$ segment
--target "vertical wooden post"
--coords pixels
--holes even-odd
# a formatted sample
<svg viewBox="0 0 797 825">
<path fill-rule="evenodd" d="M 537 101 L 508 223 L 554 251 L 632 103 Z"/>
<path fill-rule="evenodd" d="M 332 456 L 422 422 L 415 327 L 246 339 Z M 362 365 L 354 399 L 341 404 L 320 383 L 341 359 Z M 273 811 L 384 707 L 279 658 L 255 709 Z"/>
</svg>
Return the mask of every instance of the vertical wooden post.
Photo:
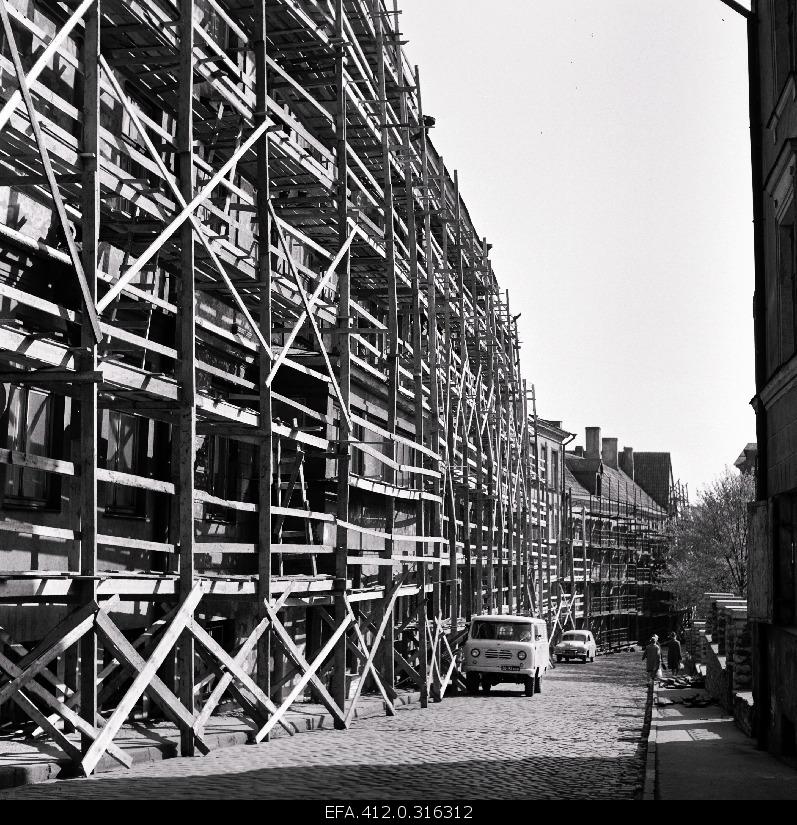
<svg viewBox="0 0 797 825">
<path fill-rule="evenodd" d="M 475 417 L 475 429 L 474 442 L 476 467 L 475 472 L 475 509 L 474 542 L 476 549 L 476 583 L 474 595 L 474 608 L 478 616 L 484 611 L 483 589 L 484 585 L 484 539 L 483 452 L 483 441 L 480 435 L 479 417 Z M 474 317 L 473 346 L 481 363 L 481 343 L 483 339 L 483 326 L 479 311 L 478 295 L 486 250 L 486 244 L 480 249 L 478 266 L 476 262 L 476 245 L 471 235 L 470 253 L 472 272 L 471 289 Z M 482 401 L 478 393 L 473 404 L 479 406 Z"/>
<path fill-rule="evenodd" d="M 261 433 L 258 458 L 258 620 L 266 618 L 265 604 L 271 600 L 271 548 L 272 540 L 271 523 L 273 463 L 272 414 L 272 400 L 271 389 L 267 382 L 272 363 L 271 355 L 262 348 L 259 354 L 259 422 Z M 269 139 L 266 132 L 256 144 L 257 164 L 257 203 L 258 247 L 257 274 L 260 291 L 260 326 L 264 337 L 270 342 L 272 325 L 271 268 L 271 241 Z M 255 90 L 256 100 L 254 126 L 259 126 L 266 118 L 268 94 L 267 69 L 267 31 L 266 0 L 255 0 L 255 26 L 253 47 L 255 62 Z M 257 683 L 267 696 L 271 696 L 271 675 L 272 631 L 270 627 L 260 638 L 257 649 Z"/>
<path fill-rule="evenodd" d="M 467 427 L 463 424 L 461 443 L 461 490 L 460 497 L 462 512 L 462 527 L 464 563 L 462 581 L 462 601 L 461 610 L 468 621 L 472 613 L 472 585 L 470 519 L 470 498 L 468 481 L 469 437 Z M 455 174 L 457 270 L 457 278 L 459 314 L 459 342 L 460 368 L 464 371 L 468 361 L 467 338 L 467 310 L 465 298 L 463 224 L 461 213 L 458 175 Z M 468 381 L 462 381 L 462 395 L 457 401 L 467 421 L 465 398 L 468 391 Z M 460 427 L 460 422 L 455 421 L 455 430 Z M 452 625 L 452 632 L 457 628 Z"/>
<path fill-rule="evenodd" d="M 82 109 L 83 128 L 82 145 L 82 263 L 91 300 L 96 302 L 99 228 L 100 222 L 99 195 L 99 104 L 100 0 L 96 1 L 86 12 L 83 50 L 84 90 Z M 80 573 L 85 576 L 94 576 L 97 571 L 97 471 L 98 417 L 97 386 L 93 381 L 80 384 L 79 396 L 80 402 Z M 97 637 L 93 629 L 82 637 L 79 644 L 81 717 L 94 727 L 97 714 Z M 97 345 L 85 311 L 81 328 L 80 370 L 93 371 L 98 368 Z M 81 603 L 88 604 L 97 600 L 96 579 L 84 579 L 81 584 Z M 92 742 L 86 735 L 81 734 L 81 753 L 86 753 Z"/>
<path fill-rule="evenodd" d="M 178 424 L 178 510 L 180 553 L 180 601 L 186 600 L 194 584 L 194 467 L 196 423 L 195 328 L 195 264 L 193 228 L 187 220 L 180 230 L 181 262 L 180 297 L 177 316 L 179 401 Z M 177 173 L 180 192 L 189 204 L 194 196 L 193 127 L 193 22 L 194 0 L 180 0 L 179 94 L 177 120 Z M 179 648 L 179 667 L 180 699 L 190 713 L 194 714 L 194 638 L 186 630 L 181 636 Z M 194 754 L 193 733 L 184 727 L 181 731 L 181 753 L 186 756 Z"/>
<path fill-rule="evenodd" d="M 449 492 L 449 542 L 450 562 L 449 573 L 450 577 L 449 588 L 450 629 L 453 633 L 457 627 L 459 612 L 458 571 L 458 562 L 456 542 L 457 531 L 456 518 L 456 499 L 454 479 L 456 440 L 455 436 L 460 423 L 454 416 L 455 402 L 451 393 L 451 388 L 458 385 L 451 373 L 450 367 L 453 361 L 453 346 L 450 311 L 446 315 L 447 339 L 450 354 L 448 376 L 449 383 L 448 426 L 448 458 L 449 470 L 448 474 Z M 461 269 L 461 211 L 458 180 L 458 171 L 454 171 L 454 211 L 456 258 L 456 273 L 458 277 L 458 286 L 461 281 L 460 275 Z M 460 324 L 463 324 L 462 294 L 460 289 L 459 302 Z M 464 369 L 465 365 L 460 345 L 460 369 Z M 450 297 L 450 279 L 447 279 L 447 290 Z M 460 340 L 465 331 L 460 327 Z M 447 306 L 451 303 L 448 299 Z"/>
<path fill-rule="evenodd" d="M 437 420 L 438 411 L 436 335 L 436 300 L 434 278 L 434 254 L 431 241 L 431 206 L 429 186 L 426 122 L 424 118 L 419 73 L 416 65 L 415 70 L 415 82 L 421 145 L 423 229 L 424 247 L 426 262 L 424 285 L 427 298 L 427 318 L 426 349 L 430 379 L 429 403 L 430 407 L 430 444 L 434 450 L 439 424 Z M 427 609 L 426 588 L 426 565 L 420 561 L 417 566 L 417 576 L 419 588 L 417 617 L 419 644 L 419 673 L 422 679 L 421 700 L 422 708 L 428 705 L 429 691 L 426 634 Z M 425 438 L 423 401 L 422 341 L 420 292 L 419 283 L 413 303 L 415 331 L 415 382 L 416 392 L 415 441 L 422 444 Z M 435 510 L 437 503 L 432 503 L 430 525 L 424 521 L 424 500 L 419 499 L 417 506 L 420 517 L 418 524 L 422 536 L 438 525 Z M 424 454 L 416 450 L 413 462 L 418 466 L 424 463 Z M 423 476 L 415 475 L 416 489 L 424 490 Z M 424 555 L 424 544 L 417 544 L 415 553 L 419 556 Z M 439 495 L 439 481 L 434 481 L 434 492 Z M 440 535 L 432 531 L 430 535 Z"/>
<path fill-rule="evenodd" d="M 496 611 L 495 589 L 496 579 L 494 564 L 494 556 L 496 545 L 496 510 L 497 506 L 496 491 L 496 462 L 498 442 L 496 437 L 496 449 L 487 453 L 488 522 L 487 539 L 487 580 L 488 610 L 491 615 Z M 492 399 L 485 415 L 488 419 L 486 434 L 487 440 L 491 437 L 489 419 L 493 414 L 491 409 L 496 407 L 495 396 L 496 386 L 494 364 L 495 351 L 493 295 L 492 290 L 492 274 L 487 257 L 487 245 L 486 238 L 484 242 L 486 271 L 485 298 L 486 322 L 488 397 Z"/>
<path fill-rule="evenodd" d="M 535 476 L 535 497 L 536 511 L 538 563 L 537 575 L 538 597 L 538 610 L 540 618 L 544 618 L 543 607 L 544 603 L 543 596 L 543 585 L 544 577 L 542 557 L 542 547 L 543 541 L 541 512 L 542 514 L 542 493 L 540 471 L 540 451 L 536 402 L 536 393 L 534 384 L 531 385 L 534 440 Z"/>
<path fill-rule="evenodd" d="M 498 326 L 496 316 L 501 306 L 495 307 L 495 295 L 493 295 L 493 309 L 491 313 L 493 317 L 493 367 L 495 387 L 495 394 L 494 398 L 496 427 L 496 471 L 497 533 L 496 546 L 497 560 L 498 614 L 504 614 L 504 564 L 503 553 L 505 544 L 504 539 L 505 525 L 504 502 L 504 484 L 503 480 L 504 472 L 504 421 L 502 413 L 503 398 L 501 388 L 500 359 L 498 353 L 500 348 L 500 330 Z"/>
<path fill-rule="evenodd" d="M 435 429 L 433 435 L 433 449 L 442 456 L 445 441 L 447 452 L 447 399 L 440 399 L 438 380 L 441 372 L 438 355 L 439 345 L 439 331 L 437 325 L 437 293 L 433 260 L 426 262 L 431 271 L 429 300 L 430 348 L 433 352 L 435 368 L 432 372 L 430 363 L 431 384 L 434 388 L 434 395 L 429 397 L 435 399 L 432 414 Z M 441 225 L 441 273 L 444 280 L 444 314 L 448 311 L 446 307 L 448 296 L 448 232 L 447 179 L 445 165 L 441 156 L 439 162 L 440 217 Z M 435 547 L 435 554 L 439 561 L 434 565 L 433 596 L 433 618 L 442 621 L 443 617 L 442 563 L 443 547 L 439 542 Z M 434 503 L 434 536 L 443 537 L 443 503 Z M 432 680 L 432 695 L 435 702 L 443 698 L 440 694 L 441 683 L 438 671 L 433 669 Z M 435 492 L 445 501 L 446 489 L 439 479 L 435 484 Z M 447 396 L 449 362 L 447 354 L 444 359 L 446 390 Z M 443 339 L 444 351 L 448 353 L 448 326 L 445 325 Z M 441 413 L 445 413 L 446 419 L 442 427 L 440 423 Z"/>
<path fill-rule="evenodd" d="M 336 188 L 338 235 L 339 246 L 343 246 L 347 237 L 348 171 L 346 124 L 346 92 L 344 76 L 345 51 L 343 17 L 343 0 L 335 0 L 335 24 L 336 50 L 335 73 L 336 97 L 335 123 L 336 135 Z M 339 370 L 338 380 L 342 403 L 348 407 L 350 398 L 351 374 L 350 311 L 351 305 L 350 252 L 346 252 L 338 266 L 338 313 L 337 317 Z M 337 517 L 344 522 L 349 520 L 349 494 L 350 440 L 353 435 L 341 410 L 339 417 L 337 508 Z M 347 614 L 346 600 L 348 532 L 345 527 L 338 525 L 335 562 L 335 622 L 338 627 L 345 621 Z M 345 707 L 346 687 L 346 639 L 344 634 L 336 645 L 334 651 L 334 667 L 332 675 L 332 695 L 341 710 Z M 336 719 L 335 727 L 343 727 L 342 723 Z"/>
</svg>

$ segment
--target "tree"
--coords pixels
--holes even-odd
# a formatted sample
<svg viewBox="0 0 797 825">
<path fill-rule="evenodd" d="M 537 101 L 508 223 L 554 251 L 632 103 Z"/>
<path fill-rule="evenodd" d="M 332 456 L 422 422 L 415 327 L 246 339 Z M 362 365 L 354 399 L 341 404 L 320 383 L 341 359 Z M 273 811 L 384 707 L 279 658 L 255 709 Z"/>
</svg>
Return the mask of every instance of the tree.
<svg viewBox="0 0 797 825">
<path fill-rule="evenodd" d="M 672 594 L 677 606 L 682 608 L 696 605 L 705 592 L 731 592 L 743 597 L 747 587 L 747 540 L 749 528 L 748 502 L 754 499 L 754 479 L 750 473 L 739 473 L 726 467 L 724 473 L 698 493 L 698 502 L 687 508 L 678 521 L 664 579 L 665 586 Z"/>
</svg>

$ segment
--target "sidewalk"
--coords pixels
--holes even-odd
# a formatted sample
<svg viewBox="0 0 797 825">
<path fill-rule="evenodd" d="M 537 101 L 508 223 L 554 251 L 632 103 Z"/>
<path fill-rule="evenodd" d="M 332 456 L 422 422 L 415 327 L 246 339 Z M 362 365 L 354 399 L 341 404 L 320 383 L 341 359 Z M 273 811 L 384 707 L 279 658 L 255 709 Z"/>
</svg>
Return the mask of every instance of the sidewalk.
<svg viewBox="0 0 797 825">
<path fill-rule="evenodd" d="M 756 749 L 755 742 L 735 726 L 733 717 L 717 704 L 711 704 L 704 708 L 690 708 L 680 703 L 685 696 L 707 696 L 704 690 L 655 688 L 648 751 L 648 777 L 643 798 L 647 800 L 696 800 L 701 799 L 724 800 L 797 800 L 797 769 L 765 752 Z"/>
<path fill-rule="evenodd" d="M 0 791 L 20 785 L 38 783 L 68 775 L 75 770 L 73 765 L 48 738 L 42 737 L 35 739 L 0 734 Z M 127 722 L 114 739 L 114 743 L 130 754 L 134 764 L 158 761 L 179 755 L 180 734 L 178 728 L 170 722 L 148 723 L 133 723 Z M 241 716 L 231 715 L 212 716 L 205 729 L 205 737 L 212 750 L 246 743 L 254 725 Z M 334 727 L 332 717 L 321 704 L 295 704 L 285 717 L 285 721 L 297 733 Z M 355 714 L 355 719 L 384 715 L 384 706 L 380 696 L 362 696 Z M 396 711 L 420 701 L 419 692 L 400 691 L 396 701 Z M 117 761 L 105 755 L 96 768 L 97 773 L 124 769 Z M 279 724 L 272 733 L 272 739 L 289 735 Z M 70 739 L 79 744 L 79 735 L 70 735 Z"/>
</svg>

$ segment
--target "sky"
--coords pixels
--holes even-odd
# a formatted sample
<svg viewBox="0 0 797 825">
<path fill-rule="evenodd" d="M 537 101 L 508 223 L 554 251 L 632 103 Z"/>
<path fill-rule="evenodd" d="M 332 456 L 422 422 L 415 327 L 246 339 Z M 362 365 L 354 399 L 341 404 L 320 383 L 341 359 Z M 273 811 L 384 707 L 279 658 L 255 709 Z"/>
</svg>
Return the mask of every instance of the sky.
<svg viewBox="0 0 797 825">
<path fill-rule="evenodd" d="M 519 319 L 523 376 L 535 385 L 539 414 L 578 434 L 572 445 L 584 444 L 584 427 L 600 425 L 603 435 L 640 451 L 670 451 L 675 477 L 689 484 L 690 497 L 734 462 L 747 442 L 755 440 L 755 420 L 749 402 L 755 392 L 752 313 L 753 259 L 746 32 L 745 19 L 717 0 L 401 0 L 401 29 L 410 61 L 419 66 L 424 112 L 437 118 L 430 136 L 449 169 L 459 171 L 460 189 L 479 234 L 488 238 L 495 273 Z"/>
</svg>

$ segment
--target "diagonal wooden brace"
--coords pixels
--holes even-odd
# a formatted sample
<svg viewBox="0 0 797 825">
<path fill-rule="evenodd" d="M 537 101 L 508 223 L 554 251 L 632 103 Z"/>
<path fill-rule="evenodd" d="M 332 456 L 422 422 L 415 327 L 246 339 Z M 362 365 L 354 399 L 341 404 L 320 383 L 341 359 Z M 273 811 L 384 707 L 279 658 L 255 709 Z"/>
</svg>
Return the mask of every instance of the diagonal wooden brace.
<svg viewBox="0 0 797 825">
<path fill-rule="evenodd" d="M 157 679 L 156 672 L 176 643 L 203 595 L 202 584 L 198 581 L 176 613 L 174 619 L 169 627 L 163 634 L 149 660 L 145 663 L 111 621 L 100 623 L 102 616 L 98 614 L 98 630 L 102 629 L 112 637 L 116 631 L 115 646 L 125 651 L 131 660 L 143 665 L 119 704 L 112 714 L 105 727 L 89 748 L 82 760 L 82 766 L 87 776 L 92 772 L 104 752 L 129 715 L 134 705 L 152 682 Z M 190 729 L 193 724 L 193 718 L 178 700 L 177 705 L 188 718 L 181 722 Z M 162 690 L 156 691 L 160 699 L 169 694 L 176 699 L 164 685 Z M 207 749 L 206 745 L 197 737 L 201 749 Z M 181 710 L 171 707 L 179 714 Z"/>
<path fill-rule="evenodd" d="M 85 13 L 96 0 L 83 0 L 77 8 L 73 11 L 65 22 L 59 26 L 58 30 L 46 47 L 39 55 L 35 62 L 26 75 L 26 81 L 29 88 L 33 85 L 41 73 L 47 66 L 61 45 L 81 20 Z M 5 127 L 14 111 L 23 98 L 19 90 L 14 90 L 0 110 L 0 132 Z"/>
<path fill-rule="evenodd" d="M 169 172 L 140 120 L 136 111 L 123 91 L 113 71 L 103 56 L 99 56 L 99 62 L 115 93 L 137 130 L 150 156 L 158 168 L 161 175 L 171 191 L 179 206 L 185 208 L 187 204 L 173 175 Z M 266 353 L 272 358 L 271 349 L 264 336 L 228 275 L 221 261 L 212 246 L 206 230 L 192 211 L 188 217 L 198 237 L 212 261 L 242 314 Z"/>
<path fill-rule="evenodd" d="M 415 682 L 419 689 L 423 689 L 423 679 L 417 671 L 398 651 L 394 650 L 394 659 L 400 670 L 405 671 L 412 679 Z"/>
<path fill-rule="evenodd" d="M 346 421 L 348 433 L 352 431 L 352 423 L 349 409 L 344 400 L 333 369 L 317 322 L 312 312 L 312 307 L 294 265 L 281 228 L 277 220 L 272 203 L 269 200 L 269 209 L 277 229 L 278 237 L 304 306 L 304 315 L 310 323 L 321 353 L 342 413 Z M 347 249 L 356 233 L 356 228 L 350 235 L 341 250 Z M 279 364 L 279 359 L 271 371 L 276 374 L 276 368 Z M 280 356 L 287 351 L 287 347 L 283 347 Z"/>
<path fill-rule="evenodd" d="M 97 304 L 97 310 L 102 313 L 109 305 L 158 252 L 161 248 L 178 230 L 201 203 L 205 201 L 220 182 L 268 129 L 268 121 L 264 120 L 236 150 L 221 168 L 205 184 L 191 201 L 180 212 L 136 260 L 130 268 L 123 273 Z"/>
<path fill-rule="evenodd" d="M 306 299 L 306 308 L 299 316 L 275 361 L 266 380 L 266 386 L 271 386 L 277 372 L 287 355 L 289 349 L 300 330 L 307 316 L 307 311 L 312 309 L 325 286 L 328 284 L 335 272 L 340 261 L 347 252 L 357 233 L 357 228 L 353 227 L 346 241 L 335 256 L 332 262 L 320 280 L 312 294 Z M 295 279 L 299 280 L 287 250 L 280 222 L 273 209 L 273 205 L 269 204 L 269 208 L 276 226 L 281 244 Z"/>
<path fill-rule="evenodd" d="M 0 690 L 0 706 L 9 699 L 15 691 L 20 689 L 43 670 L 55 658 L 63 653 L 80 639 L 84 634 L 92 629 L 95 619 L 95 613 L 99 610 L 106 612 L 119 602 L 119 596 L 117 595 L 104 602 L 102 608 L 93 602 L 65 619 L 40 643 L 17 664 L 17 668 L 22 671 L 21 675 L 11 681 Z M 45 647 L 44 642 L 48 643 L 50 647 Z"/>
<path fill-rule="evenodd" d="M 302 676 L 286 698 L 281 706 L 266 724 L 255 734 L 254 741 L 259 743 L 264 738 L 287 711 L 309 682 L 313 681 L 316 687 L 321 684 L 316 675 L 318 669 L 328 657 L 338 641 L 341 635 L 345 633 L 352 618 L 351 613 L 349 613 L 311 664 L 305 663 Z M 339 710 L 333 700 L 330 710 L 334 715 L 339 715 Z"/>
<path fill-rule="evenodd" d="M 295 645 L 274 611 L 270 605 L 266 604 L 264 606 L 268 616 L 270 618 L 275 635 L 286 653 L 302 672 L 310 675 L 309 681 L 317 691 L 321 701 L 338 722 L 346 725 L 343 710 L 337 704 L 315 673 L 321 663 L 319 660 L 314 670 Z M 345 623 L 347 628 L 349 620 L 347 616 Z"/>
<path fill-rule="evenodd" d="M 31 650 L 26 652 L 16 664 L 17 668 L 24 671 L 46 653 L 50 649 L 76 628 L 81 626 L 88 620 L 92 622 L 98 606 L 95 602 L 91 602 L 66 617 L 47 633 Z M 116 594 L 103 603 L 102 610 L 108 610 L 121 600 Z"/>
<path fill-rule="evenodd" d="M 363 664 L 362 678 L 366 678 L 369 671 L 386 704 L 388 715 L 395 715 L 395 707 L 394 702 L 397 695 L 395 689 L 390 689 L 383 684 L 379 676 L 374 663 L 368 664 L 368 648 L 367 643 L 360 628 L 356 617 L 353 612 L 348 597 L 346 601 L 348 609 L 352 614 L 352 627 L 358 642 L 359 646 L 347 637 L 346 641 L 347 647 Z M 331 616 L 322 611 L 321 616 L 327 625 L 334 628 L 334 622 Z"/>
<path fill-rule="evenodd" d="M 221 664 L 237 682 L 253 695 L 260 710 L 266 713 L 276 714 L 277 708 L 270 698 L 266 696 L 240 664 L 233 659 L 196 621 L 192 620 L 187 624 L 187 629 Z M 268 622 L 264 618 L 258 626 L 258 637 L 253 639 L 254 633 L 250 638 L 253 647 L 259 637 L 267 629 Z M 293 730 L 288 726 L 283 724 L 283 728 L 292 734 Z M 198 717 L 194 724 L 195 732 L 201 717 Z"/>
<path fill-rule="evenodd" d="M 29 718 L 38 724 L 41 729 L 46 732 L 68 757 L 75 763 L 79 763 L 82 755 L 79 747 L 67 738 L 65 734 L 56 726 L 52 718 L 47 716 L 41 711 L 36 706 L 23 692 L 19 690 L 14 697 L 14 701 Z"/>
<path fill-rule="evenodd" d="M 372 665 L 386 628 L 392 616 L 393 608 L 400 589 L 409 574 L 409 570 L 407 570 L 395 580 L 389 592 L 385 594 L 387 603 L 384 607 L 382 619 L 372 643 L 365 667 L 364 672 L 370 669 Z M 360 679 L 357 685 L 354 696 L 350 702 L 346 718 L 347 724 L 352 717 L 361 693 L 364 680 Z"/>
<path fill-rule="evenodd" d="M 29 117 L 31 125 L 58 218 L 65 237 L 70 257 L 76 273 L 83 300 L 85 316 L 88 318 L 94 340 L 97 344 L 102 339 L 98 315 L 82 265 L 81 256 L 72 234 L 72 227 L 67 215 L 42 133 L 37 113 L 34 106 L 10 21 L 6 4 L 8 0 L 0 0 L 0 16 L 8 44 L 20 89 Z"/>
<path fill-rule="evenodd" d="M 140 674 L 147 666 L 148 662 L 143 659 L 114 624 L 108 619 L 100 617 L 98 621 L 98 632 L 120 662 L 124 666 L 134 674 Z M 143 690 L 161 706 L 165 713 L 178 727 L 189 728 L 193 726 L 193 717 L 174 694 L 157 675 L 153 675 L 151 680 Z M 197 743 L 200 751 L 205 753 L 209 752 L 209 747 L 202 737 L 197 737 Z"/>
<path fill-rule="evenodd" d="M 95 741 L 100 734 L 97 730 L 76 713 L 56 698 L 47 689 L 34 682 L 27 684 L 27 692 L 39 699 L 82 733 Z M 108 753 L 125 766 L 129 768 L 132 763 L 130 756 L 125 753 L 117 746 L 112 743 L 107 748 Z M 0 653 L 0 667 L 14 677 L 20 676 L 21 672 L 16 665 Z M 12 695 L 12 700 L 16 703 L 27 713 L 31 702 L 20 693 Z M 52 723 L 41 713 L 31 717 L 42 727 L 50 731 Z"/>
</svg>

